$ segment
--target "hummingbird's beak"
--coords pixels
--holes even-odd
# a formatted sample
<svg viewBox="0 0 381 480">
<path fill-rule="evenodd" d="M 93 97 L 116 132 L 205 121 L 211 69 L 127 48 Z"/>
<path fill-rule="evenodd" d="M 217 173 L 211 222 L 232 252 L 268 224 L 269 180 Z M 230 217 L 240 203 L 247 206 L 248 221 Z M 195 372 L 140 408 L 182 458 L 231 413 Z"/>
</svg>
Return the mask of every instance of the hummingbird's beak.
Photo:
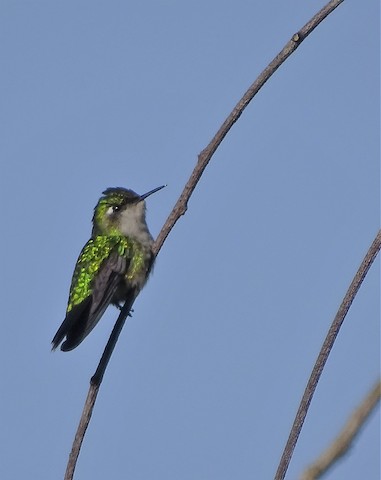
<svg viewBox="0 0 381 480">
<path fill-rule="evenodd" d="M 155 193 L 163 188 L 167 186 L 168 185 L 163 185 L 161 186 L 156 188 L 140 196 L 140 201 L 142 201 L 152 194 Z"/>
</svg>

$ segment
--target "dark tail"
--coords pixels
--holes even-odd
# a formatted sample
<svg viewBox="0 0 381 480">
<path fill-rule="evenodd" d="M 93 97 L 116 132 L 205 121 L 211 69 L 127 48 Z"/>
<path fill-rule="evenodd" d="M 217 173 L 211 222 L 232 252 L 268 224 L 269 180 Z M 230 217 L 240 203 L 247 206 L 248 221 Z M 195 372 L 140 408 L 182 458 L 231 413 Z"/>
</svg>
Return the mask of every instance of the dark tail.
<svg viewBox="0 0 381 480">
<path fill-rule="evenodd" d="M 80 344 L 86 335 L 84 335 L 88 320 L 91 304 L 91 297 L 89 297 L 80 304 L 75 306 L 70 312 L 68 312 L 64 320 L 52 340 L 52 349 L 53 351 L 63 342 L 61 346 L 61 351 L 68 351 L 73 349 Z M 66 338 L 66 341 L 62 341 Z"/>
</svg>

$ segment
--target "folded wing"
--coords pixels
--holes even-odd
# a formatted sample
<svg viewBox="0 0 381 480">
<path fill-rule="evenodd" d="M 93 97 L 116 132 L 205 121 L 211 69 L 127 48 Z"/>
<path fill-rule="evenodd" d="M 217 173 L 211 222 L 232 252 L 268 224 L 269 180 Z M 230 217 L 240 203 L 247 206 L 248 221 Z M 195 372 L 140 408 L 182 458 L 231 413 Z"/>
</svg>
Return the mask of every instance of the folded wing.
<svg viewBox="0 0 381 480">
<path fill-rule="evenodd" d="M 81 302 L 73 306 L 66 316 L 63 322 L 59 328 L 52 341 L 52 350 L 56 349 L 66 337 L 66 339 L 61 346 L 61 351 L 68 351 L 77 347 L 96 325 L 111 301 L 121 283 L 124 282 L 124 275 L 128 267 L 128 263 L 125 257 L 120 256 L 116 248 L 102 263 L 94 279 L 91 283 L 90 294 Z"/>
</svg>

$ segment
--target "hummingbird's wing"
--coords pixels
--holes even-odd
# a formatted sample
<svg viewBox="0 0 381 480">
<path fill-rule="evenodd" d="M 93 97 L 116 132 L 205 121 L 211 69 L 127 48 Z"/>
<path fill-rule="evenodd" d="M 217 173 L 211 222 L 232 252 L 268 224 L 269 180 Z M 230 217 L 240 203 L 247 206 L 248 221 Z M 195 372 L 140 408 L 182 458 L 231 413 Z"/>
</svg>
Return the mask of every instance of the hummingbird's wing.
<svg viewBox="0 0 381 480">
<path fill-rule="evenodd" d="M 119 254 L 116 247 L 102 262 L 93 279 L 86 287 L 86 295 L 84 299 L 77 303 L 74 288 L 81 280 L 80 275 L 83 275 L 84 278 L 88 278 L 89 269 L 94 268 L 94 264 L 86 256 L 87 260 L 81 261 L 81 254 L 74 273 L 69 303 L 73 302 L 63 322 L 59 328 L 52 341 L 52 349 L 57 348 L 66 336 L 66 339 L 61 346 L 61 350 L 66 351 L 71 350 L 78 346 L 97 324 L 113 297 L 123 279 L 123 277 L 128 268 L 129 263 L 127 259 Z M 83 251 L 83 253 L 89 244 L 89 241 Z"/>
<path fill-rule="evenodd" d="M 124 275 L 127 270 L 129 262 L 115 251 L 110 256 L 107 260 L 104 261 L 100 268 L 99 273 L 94 280 L 92 288 L 92 301 L 82 339 L 81 341 L 88 335 L 98 322 L 106 309 L 111 302 L 121 282 L 124 281 Z"/>
</svg>

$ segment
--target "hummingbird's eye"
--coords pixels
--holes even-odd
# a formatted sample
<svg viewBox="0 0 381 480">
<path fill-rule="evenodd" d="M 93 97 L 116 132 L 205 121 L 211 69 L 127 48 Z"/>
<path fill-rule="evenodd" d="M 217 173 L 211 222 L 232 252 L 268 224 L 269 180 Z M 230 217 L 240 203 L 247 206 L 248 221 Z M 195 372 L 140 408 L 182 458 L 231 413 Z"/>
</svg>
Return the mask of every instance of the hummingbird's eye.
<svg viewBox="0 0 381 480">
<path fill-rule="evenodd" d="M 119 211 L 120 210 L 120 206 L 116 205 L 112 205 L 114 206 L 109 206 L 109 208 L 108 208 L 106 213 L 108 214 L 106 215 L 111 215 Z"/>
</svg>

